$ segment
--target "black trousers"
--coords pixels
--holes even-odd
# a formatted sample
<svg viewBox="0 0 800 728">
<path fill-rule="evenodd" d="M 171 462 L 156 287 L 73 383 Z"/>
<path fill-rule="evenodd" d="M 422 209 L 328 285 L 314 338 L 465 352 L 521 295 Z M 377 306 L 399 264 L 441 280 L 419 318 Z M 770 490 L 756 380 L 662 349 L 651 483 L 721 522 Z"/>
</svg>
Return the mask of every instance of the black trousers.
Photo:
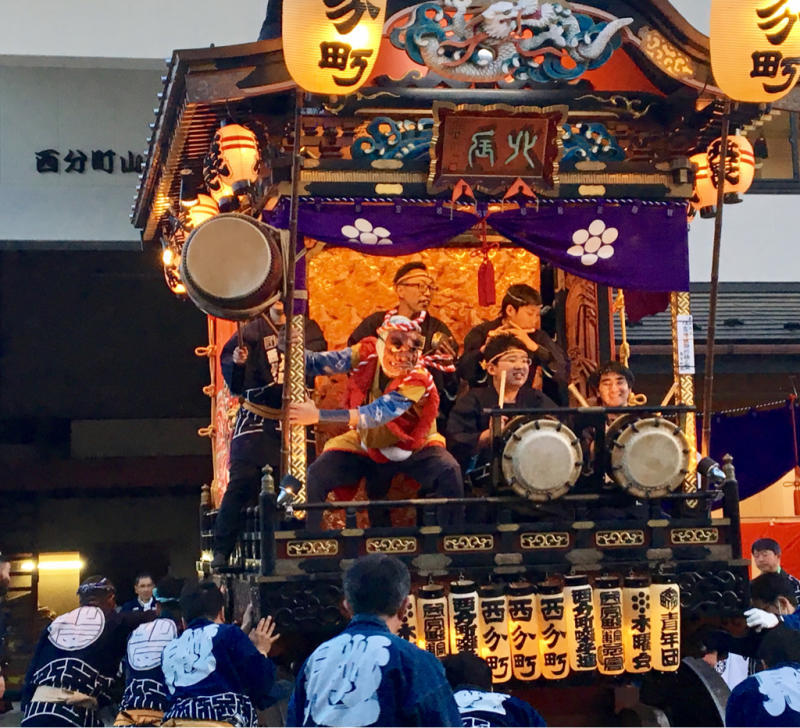
<svg viewBox="0 0 800 728">
<path fill-rule="evenodd" d="M 355 482 L 364 476 L 367 481 L 367 493 L 369 498 L 380 499 L 386 496 L 394 476 L 401 473 L 417 481 L 420 485 L 419 496 L 460 498 L 465 494 L 460 467 L 451 454 L 444 447 L 430 446 L 416 451 L 406 460 L 399 462 L 377 463 L 366 455 L 331 449 L 321 454 L 308 470 L 307 499 L 309 503 L 323 503 L 329 492 L 339 487 Z M 461 520 L 463 511 L 461 507 L 441 506 L 437 510 L 437 517 L 440 525 L 453 525 Z M 323 510 L 314 509 L 308 511 L 306 522 L 309 529 L 320 530 Z"/>
</svg>

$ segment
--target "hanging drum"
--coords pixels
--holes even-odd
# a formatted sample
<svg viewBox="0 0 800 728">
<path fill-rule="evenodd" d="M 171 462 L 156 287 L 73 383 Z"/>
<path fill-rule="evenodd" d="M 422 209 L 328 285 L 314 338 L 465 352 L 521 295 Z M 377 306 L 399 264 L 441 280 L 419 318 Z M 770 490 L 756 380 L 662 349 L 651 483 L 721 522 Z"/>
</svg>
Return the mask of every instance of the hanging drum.
<svg viewBox="0 0 800 728">
<path fill-rule="evenodd" d="M 282 281 L 282 263 L 280 251 L 280 232 L 243 214 L 229 213 L 216 216 L 201 224 L 191 233 L 183 247 L 180 268 L 181 276 L 190 298 L 203 312 L 223 319 L 242 321 L 252 318 L 265 310 L 270 300 L 280 289 Z"/>
<path fill-rule="evenodd" d="M 526 417 L 516 417 L 509 422 L 504 433 L 505 443 L 502 458 L 502 470 L 506 481 L 518 495 L 534 501 L 548 501 L 564 495 L 576 482 L 581 472 L 583 456 L 578 439 L 570 429 L 558 421 L 546 419 L 530 419 Z"/>
<path fill-rule="evenodd" d="M 684 433 L 677 425 L 659 416 L 636 421 L 626 418 L 618 424 L 614 423 L 607 434 L 610 444 L 609 475 L 625 490 L 637 498 L 653 498 L 662 497 L 678 487 L 688 473 L 690 448 Z"/>
</svg>

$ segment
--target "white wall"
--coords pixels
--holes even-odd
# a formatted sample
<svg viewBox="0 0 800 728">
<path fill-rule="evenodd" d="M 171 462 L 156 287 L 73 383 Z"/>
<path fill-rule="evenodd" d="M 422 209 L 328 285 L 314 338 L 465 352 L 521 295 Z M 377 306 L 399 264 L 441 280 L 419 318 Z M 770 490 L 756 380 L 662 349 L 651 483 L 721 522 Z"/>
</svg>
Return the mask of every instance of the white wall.
<svg viewBox="0 0 800 728">
<path fill-rule="evenodd" d="M 122 173 L 118 156 L 113 174 L 91 169 L 91 151 L 112 149 L 126 157 L 128 152 L 143 154 L 157 102 L 156 94 L 161 88 L 160 71 L 104 68 L 61 68 L 20 65 L 0 65 L 0 190 L 0 241 L 32 241 L 29 245 L 47 247 L 47 241 L 67 241 L 74 247 L 96 247 L 100 244 L 110 244 L 116 248 L 139 245 L 140 233 L 132 227 L 128 218 L 138 182 L 138 172 Z M 37 173 L 36 152 L 46 149 L 60 151 L 60 173 Z M 70 149 L 83 151 L 89 158 L 85 173 L 67 172 L 64 160 Z"/>
<path fill-rule="evenodd" d="M 140 58 L 167 58 L 176 49 L 238 44 L 256 40 L 265 15 L 267 0 L 109 0 L 3 0 L 0 27 L 0 53 L 10 55 Z"/>
</svg>

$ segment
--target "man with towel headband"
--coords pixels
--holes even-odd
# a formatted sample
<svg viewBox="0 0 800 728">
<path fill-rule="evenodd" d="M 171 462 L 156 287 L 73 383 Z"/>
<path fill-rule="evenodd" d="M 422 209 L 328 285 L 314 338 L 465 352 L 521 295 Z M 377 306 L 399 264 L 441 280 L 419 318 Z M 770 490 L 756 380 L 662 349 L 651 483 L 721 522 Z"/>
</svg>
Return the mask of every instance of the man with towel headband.
<svg viewBox="0 0 800 728">
<path fill-rule="evenodd" d="M 306 367 L 309 374 L 320 375 L 349 372 L 346 410 L 319 410 L 312 400 L 291 405 L 290 422 L 295 425 L 312 425 L 321 422 L 336 422 L 350 425 L 351 430 L 328 441 L 323 452 L 308 469 L 307 497 L 308 503 L 323 502 L 329 492 L 338 487 L 356 482 L 363 476 L 367 478 L 367 491 L 371 498 L 383 498 L 394 474 L 403 473 L 420 483 L 420 496 L 459 497 L 463 496 L 463 484 L 458 464 L 444 446 L 444 439 L 437 431 L 436 420 L 439 404 L 439 397 L 431 374 L 426 367 L 448 367 L 434 356 L 422 357 L 424 339 L 418 322 L 390 312 L 379 328 L 377 337 L 369 337 L 343 350 L 318 353 L 306 351 Z M 311 509 L 307 516 L 307 528 L 320 529 L 322 511 Z M 440 508 L 440 523 L 447 523 L 458 517 L 458 509 Z"/>
</svg>

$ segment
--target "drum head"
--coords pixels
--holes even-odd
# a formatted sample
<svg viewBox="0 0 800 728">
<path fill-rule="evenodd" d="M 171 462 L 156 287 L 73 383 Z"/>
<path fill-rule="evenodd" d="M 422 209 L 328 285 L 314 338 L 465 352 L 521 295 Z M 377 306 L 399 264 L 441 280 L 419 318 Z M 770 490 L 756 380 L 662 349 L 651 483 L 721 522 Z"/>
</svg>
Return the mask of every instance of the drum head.
<svg viewBox="0 0 800 728">
<path fill-rule="evenodd" d="M 215 316 L 237 320 L 248 318 L 263 310 L 263 303 L 277 291 L 280 281 L 279 237 L 277 232 L 245 215 L 233 213 L 217 216 L 203 223 L 192 232 L 184 245 L 181 263 L 181 274 L 190 297 L 201 310 Z"/>
<path fill-rule="evenodd" d="M 652 417 L 627 424 L 611 443 L 610 475 L 622 488 L 638 498 L 653 498 L 663 496 L 679 486 L 688 472 L 690 448 L 685 435 L 677 425 L 660 417 Z"/>
<path fill-rule="evenodd" d="M 578 439 L 572 431 L 560 422 L 544 419 L 529 420 L 520 426 L 513 421 L 507 429 L 506 444 L 503 452 L 502 467 L 504 477 L 517 494 L 534 501 L 548 501 L 564 495 L 578 479 L 582 466 L 582 453 Z"/>
</svg>

